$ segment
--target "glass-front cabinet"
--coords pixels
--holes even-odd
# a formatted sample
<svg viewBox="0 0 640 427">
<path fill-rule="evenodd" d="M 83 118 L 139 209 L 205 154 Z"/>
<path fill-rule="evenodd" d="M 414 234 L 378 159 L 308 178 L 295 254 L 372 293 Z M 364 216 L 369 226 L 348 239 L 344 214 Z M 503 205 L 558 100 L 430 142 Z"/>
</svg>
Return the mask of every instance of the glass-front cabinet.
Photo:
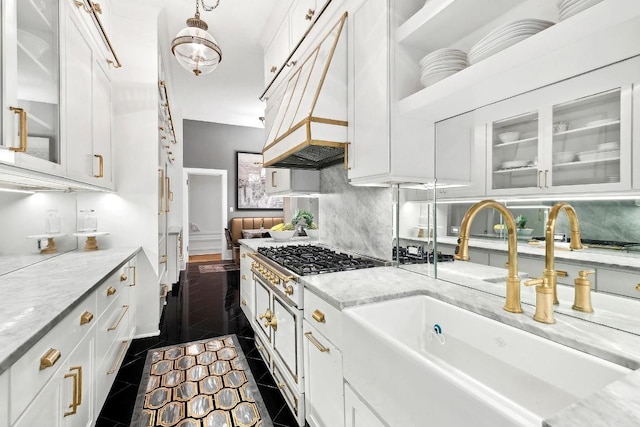
<svg viewBox="0 0 640 427">
<path fill-rule="evenodd" d="M 29 168 L 52 172 L 60 172 L 60 83 L 59 2 L 55 0 L 2 0 L 2 97 L 3 101 L 2 128 L 2 150 L 0 150 L 0 160 L 10 161 Z M 15 159 L 11 153 L 15 153 Z"/>
<path fill-rule="evenodd" d="M 507 100 L 485 108 L 490 118 L 487 137 L 487 194 L 494 195 L 563 193 L 581 193 L 593 191 L 631 190 L 632 89 L 640 71 L 640 59 L 633 58 L 617 64 Z"/>
</svg>

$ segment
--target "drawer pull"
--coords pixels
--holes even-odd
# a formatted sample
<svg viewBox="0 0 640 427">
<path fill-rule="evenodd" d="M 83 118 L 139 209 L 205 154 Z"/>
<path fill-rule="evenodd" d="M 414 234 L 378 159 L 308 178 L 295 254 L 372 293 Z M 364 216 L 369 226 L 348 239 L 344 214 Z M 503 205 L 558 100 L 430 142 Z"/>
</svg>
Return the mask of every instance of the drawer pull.
<svg viewBox="0 0 640 427">
<path fill-rule="evenodd" d="M 133 270 L 133 279 L 129 286 L 131 287 L 135 287 L 136 285 L 136 266 L 130 266 L 127 268 L 129 268 Z"/>
<path fill-rule="evenodd" d="M 557 276 L 562 277 L 568 277 L 569 275 L 567 271 L 557 270 L 556 271 Z"/>
<path fill-rule="evenodd" d="M 109 287 L 107 290 L 106 294 L 107 296 L 111 296 L 115 294 L 116 292 L 116 288 L 112 287 Z"/>
<path fill-rule="evenodd" d="M 325 323 L 325 317 L 324 313 L 317 309 L 312 313 L 312 318 L 319 323 Z"/>
<path fill-rule="evenodd" d="M 639 290 L 640 292 L 640 284 L 637 284 L 636 286 L 636 290 Z"/>
<path fill-rule="evenodd" d="M 247 280 L 246 274 L 245 276 L 244 274 L 241 276 L 242 280 Z"/>
<path fill-rule="evenodd" d="M 162 293 L 160 296 L 161 299 L 166 299 L 169 291 L 169 289 L 168 285 L 164 284 L 163 286 L 162 284 Z"/>
<path fill-rule="evenodd" d="M 64 375 L 64 378 L 73 378 L 73 393 L 72 402 L 69 406 L 71 411 L 66 412 L 62 415 L 65 417 L 76 414 L 77 412 L 77 407 L 81 405 L 82 395 L 82 368 L 78 366 L 76 367 L 71 367 L 70 371 L 78 370 L 77 374 L 72 372 Z"/>
<path fill-rule="evenodd" d="M 327 347 L 325 347 L 318 341 L 312 336 L 312 332 L 306 332 L 304 334 L 307 339 L 321 352 L 328 352 L 331 350 Z"/>
<path fill-rule="evenodd" d="M 120 281 L 122 282 L 126 282 L 128 278 L 126 274 L 122 274 L 120 277 Z"/>
<path fill-rule="evenodd" d="M 243 253 L 242 256 L 242 258 L 246 258 L 246 253 Z"/>
<path fill-rule="evenodd" d="M 286 386 L 285 383 L 278 383 L 277 386 L 279 389 L 283 389 Z"/>
<path fill-rule="evenodd" d="M 129 305 L 123 305 L 122 310 L 122 311 L 115 324 L 107 329 L 109 330 L 107 331 L 112 331 L 117 329 L 122 320 L 127 312 L 129 308 Z"/>
<path fill-rule="evenodd" d="M 47 368 L 51 367 L 57 362 L 61 355 L 60 351 L 51 347 L 40 359 L 40 370 L 43 370 Z"/>
<path fill-rule="evenodd" d="M 107 374 L 112 374 L 116 372 L 117 372 L 118 368 L 123 360 L 126 354 L 128 347 L 129 342 L 128 341 L 124 341 L 121 343 L 121 347 L 120 352 L 118 356 L 115 361 L 114 365 L 112 367 L 108 372 L 107 370 Z"/>
<path fill-rule="evenodd" d="M 241 301 L 241 304 L 245 306 L 247 305 L 247 303 L 246 299 L 243 298 Z"/>
<path fill-rule="evenodd" d="M 85 311 L 80 317 L 80 325 L 84 325 L 89 323 L 93 320 L 94 316 L 91 312 L 87 311 Z"/>
</svg>

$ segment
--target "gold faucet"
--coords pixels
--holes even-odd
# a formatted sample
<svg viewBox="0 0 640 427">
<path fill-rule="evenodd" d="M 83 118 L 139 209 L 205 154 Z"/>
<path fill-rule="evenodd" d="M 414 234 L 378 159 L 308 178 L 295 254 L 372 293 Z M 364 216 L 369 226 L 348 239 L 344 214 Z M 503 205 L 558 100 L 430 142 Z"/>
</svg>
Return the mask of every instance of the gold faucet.
<svg viewBox="0 0 640 427">
<path fill-rule="evenodd" d="M 574 208 L 566 202 L 558 202 L 550 209 L 545 231 L 545 269 L 543 275 L 547 280 L 549 285 L 553 291 L 553 304 L 559 304 L 557 296 L 557 274 L 554 263 L 554 238 L 557 216 L 563 210 L 567 213 L 571 227 L 570 234 L 570 248 L 574 250 L 583 248 L 581 243 L 579 222 Z"/>
<path fill-rule="evenodd" d="M 555 323 L 555 320 L 553 312 L 553 293 L 552 289 L 549 285 L 546 276 L 541 278 L 536 278 L 525 281 L 525 286 L 532 286 L 536 285 L 536 306 L 533 318 L 535 320 L 542 323 L 551 324 Z"/>
<path fill-rule="evenodd" d="M 486 208 L 492 208 L 497 210 L 504 218 L 507 226 L 508 238 L 508 274 L 506 284 L 506 298 L 504 310 L 514 313 L 522 313 L 520 293 L 520 279 L 517 274 L 517 238 L 515 221 L 510 211 L 502 204 L 493 200 L 483 200 L 473 205 L 466 213 L 462 221 L 459 232 L 458 245 L 455 250 L 455 259 L 465 261 L 469 261 L 468 249 L 469 237 L 471 224 L 476 214 L 480 211 Z"/>
</svg>

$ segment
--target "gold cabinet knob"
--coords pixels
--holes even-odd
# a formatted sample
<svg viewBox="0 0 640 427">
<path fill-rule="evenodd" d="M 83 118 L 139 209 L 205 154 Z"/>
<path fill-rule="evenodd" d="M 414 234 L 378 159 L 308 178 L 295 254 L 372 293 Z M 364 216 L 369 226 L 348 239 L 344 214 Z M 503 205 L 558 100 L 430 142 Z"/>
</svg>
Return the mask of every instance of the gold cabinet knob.
<svg viewBox="0 0 640 427">
<path fill-rule="evenodd" d="M 107 296 L 111 296 L 115 294 L 116 292 L 116 288 L 112 287 L 109 287 L 107 290 L 106 294 Z"/>
<path fill-rule="evenodd" d="M 40 359 L 40 370 L 42 370 L 51 367 L 60 359 L 61 355 L 60 351 L 51 347 Z"/>
<path fill-rule="evenodd" d="M 264 324 L 265 327 L 271 327 L 275 332 L 277 329 L 277 318 L 274 316 L 276 315 L 272 315 L 271 319 L 267 320 Z"/>
<path fill-rule="evenodd" d="M 242 258 L 246 258 L 246 254 L 244 252 L 241 256 Z"/>
<path fill-rule="evenodd" d="M 636 290 L 639 290 L 640 292 L 640 283 L 636 285 Z"/>
<path fill-rule="evenodd" d="M 80 317 L 80 325 L 84 325 L 90 323 L 92 320 L 94 316 L 91 312 L 87 311 L 85 311 Z"/>
<path fill-rule="evenodd" d="M 321 311 L 317 309 L 312 313 L 312 318 L 319 323 L 324 323 L 326 322 L 324 313 Z"/>
<path fill-rule="evenodd" d="M 273 65 L 270 69 L 271 74 L 272 73 L 275 73 L 277 70 L 277 66 Z"/>
<path fill-rule="evenodd" d="M 122 274 L 120 277 L 120 281 L 122 282 L 126 282 L 128 278 L 126 274 Z"/>
<path fill-rule="evenodd" d="M 311 9 L 308 9 L 308 11 L 305 15 L 305 20 L 312 20 L 313 17 L 315 13 L 315 10 Z"/>
<path fill-rule="evenodd" d="M 284 290 L 285 294 L 290 295 L 292 295 L 294 291 L 292 286 L 290 285 L 286 285 L 284 288 Z"/>
<path fill-rule="evenodd" d="M 246 299 L 243 298 L 241 301 L 241 304 L 245 306 L 247 305 L 247 303 Z"/>
<path fill-rule="evenodd" d="M 247 280 L 246 274 L 245 276 L 244 274 L 241 276 L 242 280 Z"/>
<path fill-rule="evenodd" d="M 285 386 L 285 384 L 283 383 L 278 383 L 277 386 L 279 389 L 283 389 Z"/>
</svg>

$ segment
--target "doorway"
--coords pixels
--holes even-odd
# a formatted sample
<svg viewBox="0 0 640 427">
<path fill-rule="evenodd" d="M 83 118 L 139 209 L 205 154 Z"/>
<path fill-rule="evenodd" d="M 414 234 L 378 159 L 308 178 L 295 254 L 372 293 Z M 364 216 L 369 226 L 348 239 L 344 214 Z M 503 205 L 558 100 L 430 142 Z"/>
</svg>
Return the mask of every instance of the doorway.
<svg viewBox="0 0 640 427">
<path fill-rule="evenodd" d="M 186 243 L 185 259 L 196 261 L 202 261 L 216 259 L 231 259 L 231 253 L 227 248 L 224 232 L 227 222 L 227 170 L 195 168 L 183 168 L 183 175 L 183 236 Z"/>
</svg>

